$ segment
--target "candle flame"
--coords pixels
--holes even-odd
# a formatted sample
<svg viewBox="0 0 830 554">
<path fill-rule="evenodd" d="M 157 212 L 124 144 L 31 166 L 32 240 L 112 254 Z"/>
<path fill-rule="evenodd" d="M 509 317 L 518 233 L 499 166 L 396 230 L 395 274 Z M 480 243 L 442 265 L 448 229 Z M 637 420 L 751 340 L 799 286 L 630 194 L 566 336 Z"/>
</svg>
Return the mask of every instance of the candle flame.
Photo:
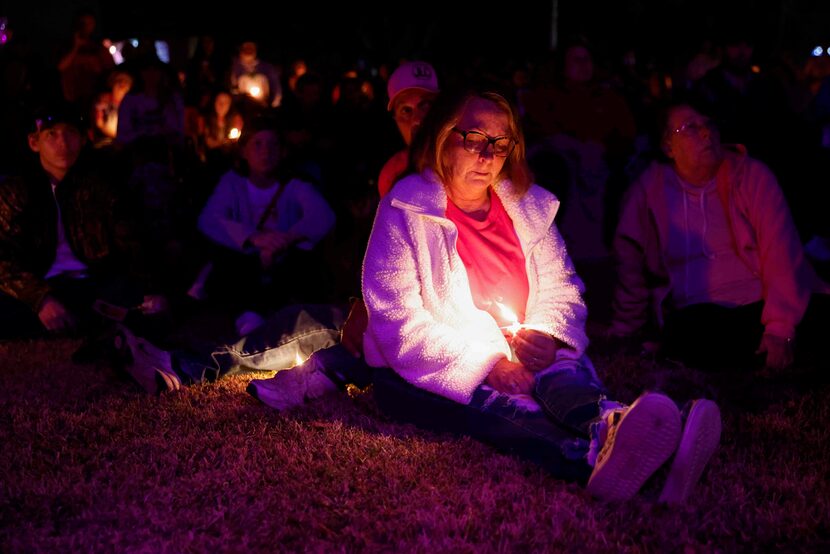
<svg viewBox="0 0 830 554">
<path fill-rule="evenodd" d="M 498 308 L 502 316 L 511 323 L 505 328 L 512 334 L 516 334 L 522 327 L 518 320 L 518 317 L 514 311 L 504 304 L 494 300 L 494 303 Z"/>
<path fill-rule="evenodd" d="M 260 98 L 262 95 L 262 90 L 260 87 L 256 85 L 252 85 L 249 89 L 249 93 L 252 97 L 256 98 Z"/>
<path fill-rule="evenodd" d="M 508 320 L 511 324 L 518 323 L 518 318 L 515 312 L 514 312 L 506 305 L 496 301 L 494 302 L 499 309 L 503 317 Z"/>
<path fill-rule="evenodd" d="M 228 138 L 231 140 L 236 140 L 240 137 L 241 133 L 240 129 L 235 127 L 231 128 L 228 134 Z"/>
</svg>

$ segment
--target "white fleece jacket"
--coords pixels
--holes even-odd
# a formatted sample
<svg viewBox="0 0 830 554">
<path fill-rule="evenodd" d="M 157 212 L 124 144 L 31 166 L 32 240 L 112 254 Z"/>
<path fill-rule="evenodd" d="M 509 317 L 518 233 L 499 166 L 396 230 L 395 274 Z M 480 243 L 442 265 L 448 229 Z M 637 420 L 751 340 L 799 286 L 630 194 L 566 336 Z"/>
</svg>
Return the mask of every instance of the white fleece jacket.
<svg viewBox="0 0 830 554">
<path fill-rule="evenodd" d="M 501 357 L 509 357 L 510 349 L 495 320 L 487 313 L 474 305 L 466 269 L 456 249 L 457 227 L 445 217 L 447 198 L 445 190 L 430 170 L 421 175 L 412 175 L 397 183 L 379 205 L 363 265 L 363 295 L 369 315 L 363 350 L 370 366 L 392 368 L 411 384 L 461 403 L 469 403 L 473 393 Z M 582 356 L 588 342 L 584 327 L 587 311 L 582 298 L 583 283 L 576 275 L 562 239 L 553 222 L 559 203 L 551 193 L 535 185 L 520 198 L 509 181 L 502 181 L 494 187 L 513 223 L 526 258 L 529 292 L 525 323 L 548 332 L 570 346 L 562 353 L 574 357 Z"/>
</svg>

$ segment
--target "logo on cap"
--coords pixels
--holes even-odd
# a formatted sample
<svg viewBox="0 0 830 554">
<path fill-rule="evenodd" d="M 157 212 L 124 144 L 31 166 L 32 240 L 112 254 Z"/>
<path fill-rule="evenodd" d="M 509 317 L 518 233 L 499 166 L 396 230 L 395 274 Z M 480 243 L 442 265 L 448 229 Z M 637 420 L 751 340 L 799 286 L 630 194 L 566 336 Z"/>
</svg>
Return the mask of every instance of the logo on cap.
<svg viewBox="0 0 830 554">
<path fill-rule="evenodd" d="M 407 89 L 414 88 L 421 89 L 435 93 L 439 91 L 438 84 L 434 69 L 429 63 L 423 62 L 408 62 L 401 65 L 392 73 L 387 86 L 387 90 L 389 98 L 387 109 L 391 110 L 395 97 L 401 92 Z"/>
<path fill-rule="evenodd" d="M 432 68 L 425 64 L 415 64 L 412 69 L 412 74 L 414 78 L 424 80 L 428 80 L 432 78 Z"/>
</svg>

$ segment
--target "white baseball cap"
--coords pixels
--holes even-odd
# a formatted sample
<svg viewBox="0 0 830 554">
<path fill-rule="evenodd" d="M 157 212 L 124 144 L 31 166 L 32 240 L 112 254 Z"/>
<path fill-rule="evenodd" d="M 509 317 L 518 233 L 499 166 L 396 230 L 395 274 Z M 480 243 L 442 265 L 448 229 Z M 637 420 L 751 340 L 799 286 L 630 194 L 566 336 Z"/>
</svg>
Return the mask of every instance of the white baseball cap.
<svg viewBox="0 0 830 554">
<path fill-rule="evenodd" d="M 391 110 L 395 97 L 402 92 L 408 89 L 419 89 L 435 93 L 439 92 L 437 77 L 434 68 L 428 63 L 421 61 L 412 61 L 401 64 L 392 74 L 389 79 L 387 86 L 387 90 L 389 98 L 387 109 Z"/>
</svg>

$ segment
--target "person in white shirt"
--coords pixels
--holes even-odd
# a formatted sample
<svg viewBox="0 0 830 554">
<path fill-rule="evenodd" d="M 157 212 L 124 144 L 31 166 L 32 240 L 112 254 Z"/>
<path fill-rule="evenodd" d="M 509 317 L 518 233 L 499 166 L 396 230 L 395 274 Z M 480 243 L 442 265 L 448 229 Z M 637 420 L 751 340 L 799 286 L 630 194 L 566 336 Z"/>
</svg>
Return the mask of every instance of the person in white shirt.
<svg viewBox="0 0 830 554">
<path fill-rule="evenodd" d="M 94 302 L 103 298 L 135 313 L 154 311 L 165 303 L 160 295 L 142 295 L 146 283 L 135 282 L 140 274 L 146 275 L 136 263 L 139 258 L 126 213 L 121 209 L 111 183 L 90 164 L 84 162 L 85 126 L 82 119 L 69 105 L 57 104 L 39 109 L 33 118 L 32 131 L 28 136 L 28 146 L 37 156 L 38 163 L 26 174 L 0 181 L 0 338 L 61 333 L 87 334 L 98 320 L 92 309 Z"/>
<path fill-rule="evenodd" d="M 335 215 L 328 203 L 312 184 L 289 176 L 282 161 L 282 146 L 281 131 L 275 119 L 263 115 L 247 123 L 239 142 L 239 150 L 242 166 L 225 174 L 208 200 L 198 219 L 199 230 L 214 245 L 211 271 L 205 282 L 204 292 L 207 298 L 220 299 L 243 310 L 282 306 L 290 300 L 303 301 L 324 294 L 319 290 L 321 257 L 314 249 L 334 227 Z"/>
</svg>

